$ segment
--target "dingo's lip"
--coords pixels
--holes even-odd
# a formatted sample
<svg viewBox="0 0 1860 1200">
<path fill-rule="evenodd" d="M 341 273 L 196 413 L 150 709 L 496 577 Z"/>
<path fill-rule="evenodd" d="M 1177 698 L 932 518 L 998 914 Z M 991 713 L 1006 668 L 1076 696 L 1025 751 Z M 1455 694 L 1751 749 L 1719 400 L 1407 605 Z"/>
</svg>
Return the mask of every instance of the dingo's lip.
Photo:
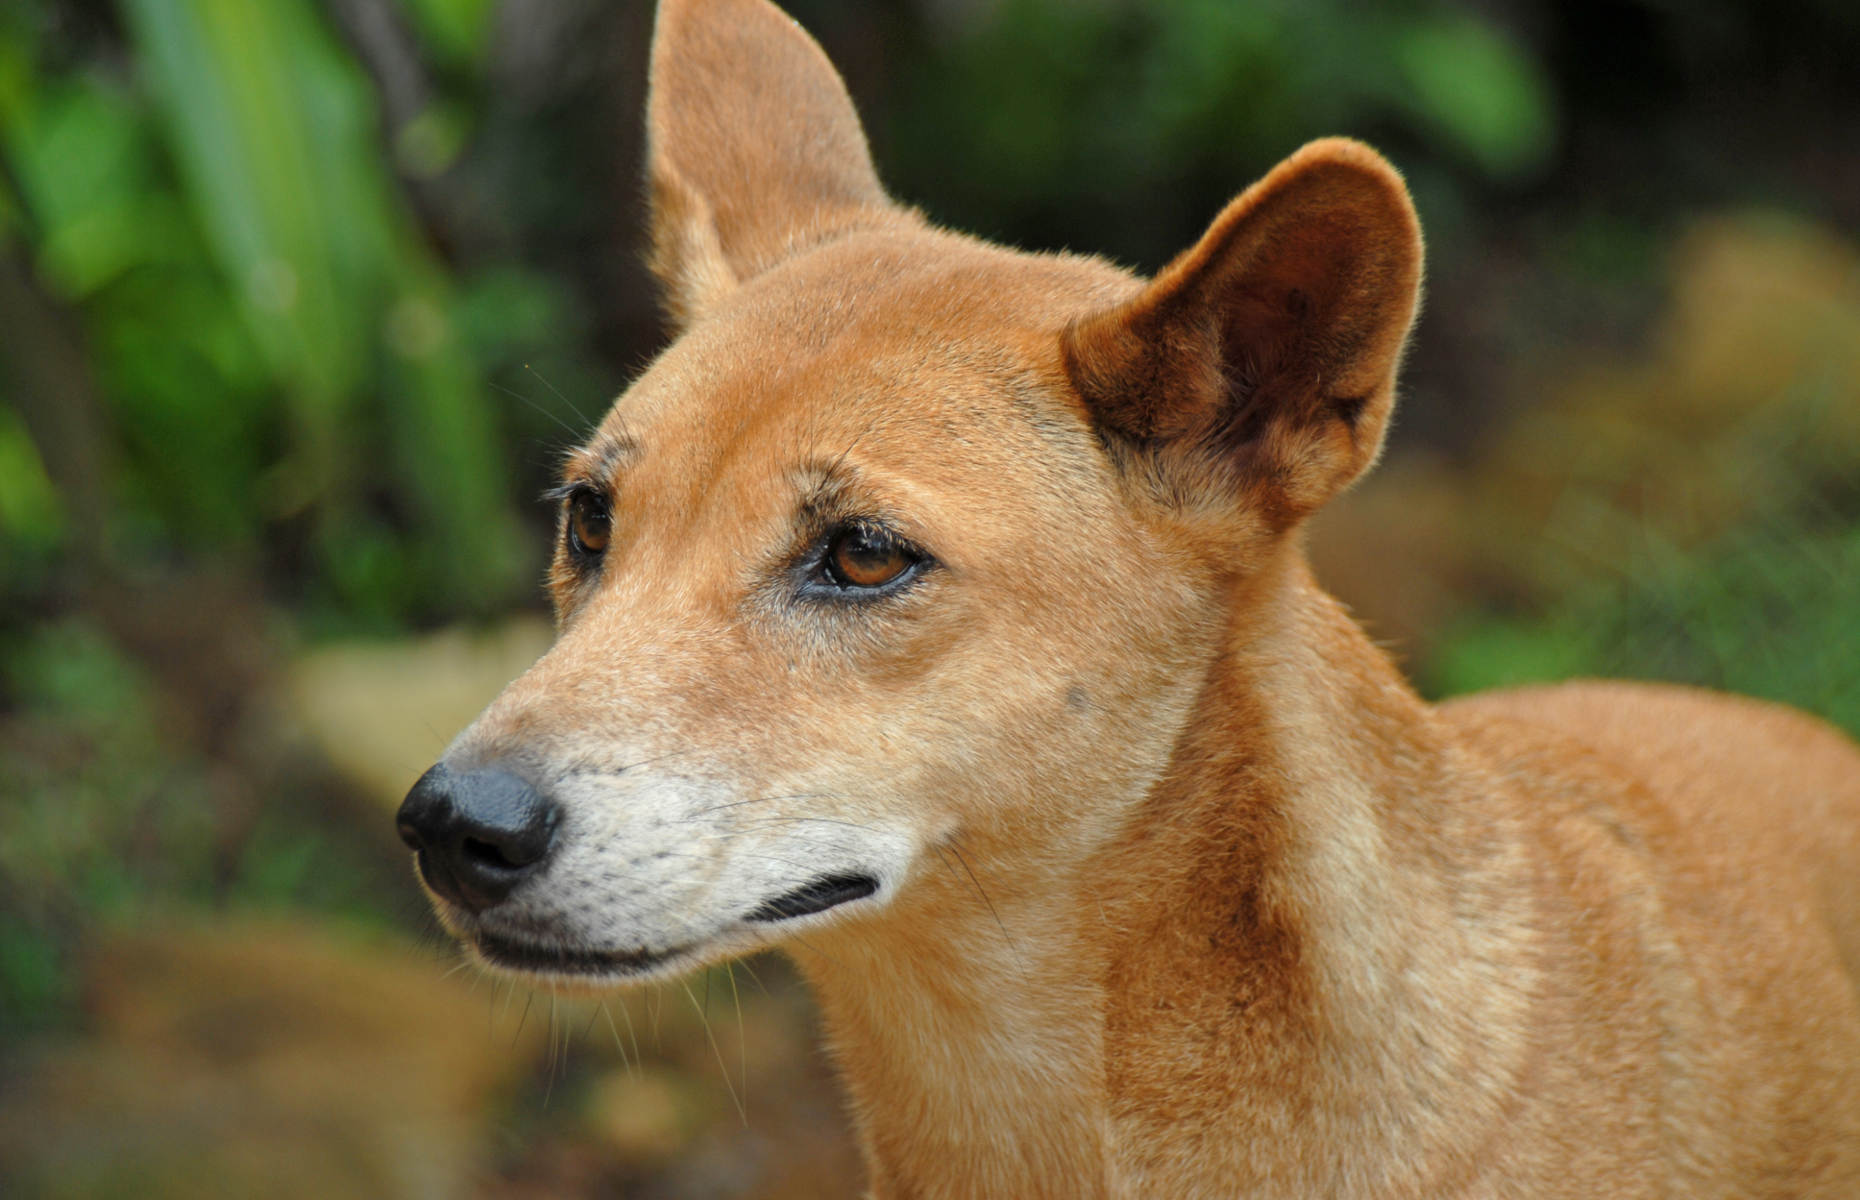
<svg viewBox="0 0 1860 1200">
<path fill-rule="evenodd" d="M 790 892 L 766 901 L 747 916 L 748 921 L 760 923 L 776 922 L 819 913 L 846 903 L 874 895 L 879 889 L 879 882 L 870 875 L 861 873 L 843 873 L 821 876 Z"/>
<path fill-rule="evenodd" d="M 608 950 L 547 944 L 516 939 L 482 930 L 473 938 L 476 949 L 489 962 L 500 967 L 537 974 L 576 975 L 594 976 L 645 973 L 689 952 L 693 946 L 677 946 L 664 949 Z"/>
</svg>

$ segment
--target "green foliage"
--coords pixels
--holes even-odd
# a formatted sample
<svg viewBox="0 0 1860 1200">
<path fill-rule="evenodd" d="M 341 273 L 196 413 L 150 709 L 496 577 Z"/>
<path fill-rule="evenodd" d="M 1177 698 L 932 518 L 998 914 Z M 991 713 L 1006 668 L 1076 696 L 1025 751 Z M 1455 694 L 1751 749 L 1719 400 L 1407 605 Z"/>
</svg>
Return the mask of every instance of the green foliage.
<svg viewBox="0 0 1860 1200">
<path fill-rule="evenodd" d="M 1652 549 L 1619 582 L 1574 595 L 1543 616 L 1477 622 L 1450 639 L 1429 665 L 1427 683 L 1438 695 L 1581 676 L 1615 676 L 1666 680 L 1755 695 L 1804 707 L 1860 736 L 1860 529 L 1771 528 L 1738 534 L 1717 550 L 1694 556 Z"/>
<path fill-rule="evenodd" d="M 504 433 L 484 384 L 487 356 L 460 336 L 461 280 L 437 262 L 386 171 L 370 85 L 305 0 L 252 5 L 239 0 L 125 0 L 124 14 L 137 72 L 45 69 L 27 21 L 0 25 L 0 151 L 19 187 L 38 276 L 58 299 L 78 306 L 123 455 L 119 502 L 128 526 L 115 537 L 149 550 L 164 543 L 250 557 L 287 527 L 301 526 L 315 563 L 312 602 L 351 625 L 395 625 L 414 615 L 494 612 L 528 582 L 530 557 L 512 512 Z M 466 5 L 423 5 L 452 15 L 449 36 L 466 36 Z"/>
<path fill-rule="evenodd" d="M 1167 4 L 1004 0 L 988 20 L 963 29 L 912 81 L 886 136 L 886 161 L 897 165 L 904 195 L 933 190 L 953 224 L 977 223 L 1037 244 L 1066 243 L 1088 223 L 1112 225 L 1113 252 L 1151 264 L 1181 248 L 1176 222 L 1198 228 L 1224 196 L 1308 138 L 1344 132 L 1385 142 L 1393 132 L 1497 180 L 1518 180 L 1542 171 L 1554 146 L 1558 113 L 1553 87 L 1537 62 L 1483 12 L 1455 4 L 1383 0 L 1368 5 L 1332 0 L 1176 0 Z M 1116 228 L 1107 213 L 1143 209 L 1156 215 L 1140 229 Z M 1190 212 L 1180 202 L 1200 195 L 1209 192 Z M 963 163 L 959 178 L 946 176 L 952 162 Z"/>
<path fill-rule="evenodd" d="M 37 448 L 16 415 L 8 409 L 0 408 L 0 540 L 15 547 L 22 553 L 42 553 L 55 545 L 62 532 L 62 515 L 55 492 L 46 476 Z"/>
<path fill-rule="evenodd" d="M 238 293 L 240 312 L 286 388 L 292 415 L 288 453 L 276 467 L 277 499 L 285 509 L 311 501 L 320 504 L 319 539 L 326 558 L 337 561 L 372 541 L 378 530 L 357 511 L 353 476 L 370 460 L 371 442 L 354 437 L 365 382 L 374 381 L 396 398 L 387 408 L 390 443 L 412 514 L 421 579 L 468 604 L 506 594 L 517 566 L 494 426 L 471 365 L 450 324 L 450 291 L 394 201 L 375 143 L 369 87 L 301 0 L 251 6 L 238 0 L 182 4 L 169 0 L 130 0 L 126 10 L 190 194 L 201 210 L 216 259 Z"/>
<path fill-rule="evenodd" d="M 0 796 L 0 1023 L 9 1032 L 65 1023 L 77 1015 L 71 1010 L 73 931 L 97 925 L 131 924 L 176 905 L 312 908 L 379 921 L 383 909 L 352 829 L 339 838 L 319 826 L 301 781 L 230 781 L 205 758 L 179 744 L 162 720 L 160 692 L 145 673 L 88 622 L 74 619 L 38 625 L 30 634 L 0 640 Z M 264 786 L 268 802 L 255 806 L 240 790 Z"/>
<path fill-rule="evenodd" d="M 80 933 L 181 903 L 385 911 L 357 842 L 378 840 L 309 806 L 314 782 L 257 776 L 289 767 L 282 749 L 236 765 L 216 760 L 176 731 L 192 718 L 163 712 L 174 701 L 94 616 L 71 612 L 73 537 L 133 587 L 139 562 L 179 561 L 276 581 L 293 620 L 317 631 L 403 629 L 410 621 L 500 612 L 532 587 L 536 550 L 516 524 L 510 423 L 489 379 L 534 359 L 567 388 L 587 383 L 574 342 L 586 325 L 560 284 L 514 262 L 442 262 L 389 166 L 413 138 L 435 170 L 463 144 L 460 108 L 436 109 L 439 126 L 391 137 L 380 128 L 373 85 L 309 0 L 123 0 L 117 53 L 83 41 L 65 8 L 31 0 L 0 12 L 0 253 L 27 264 L 44 325 L 73 344 L 22 346 L 46 358 L 37 374 L 0 369 L 0 716 L 0 1021 L 9 1034 L 71 1021 Z M 491 12 L 488 3 L 420 0 L 408 10 L 437 55 L 462 72 L 481 66 Z M 7 393 L 13 381 L 56 378 L 99 411 L 92 445 L 39 444 L 61 395 Z M 98 465 L 94 479 L 58 473 L 86 456 Z M 105 527 L 72 529 L 73 516 L 99 512 Z M 68 487 L 103 489 L 76 506 Z"/>
<path fill-rule="evenodd" d="M 26 1027 L 59 1021 L 61 1006 L 76 985 L 64 976 L 62 930 L 93 915 L 120 915 L 134 890 L 125 874 L 148 868 L 206 877 L 192 849 L 206 845 L 198 804 L 151 812 L 146 806 L 150 791 L 175 767 L 148 718 L 145 685 L 135 670 L 81 624 L 43 627 L 31 638 L 0 645 L 4 693 L 16 711 L 0 750 L 7 804 L 0 806 L 0 944 L 0 1010 L 9 1026 Z M 164 853 L 158 861 L 148 854 L 149 820 L 164 826 L 156 840 Z"/>
<path fill-rule="evenodd" d="M 481 61 L 488 48 L 494 12 L 494 0 L 398 0 L 399 5 L 419 28 L 425 45 L 450 63 L 457 65 L 475 64 Z"/>
<path fill-rule="evenodd" d="M 153 188 L 154 165 L 146 130 L 130 98 L 119 90 L 79 78 L 26 98 L 9 112 L 8 146 L 23 190 L 42 226 L 38 249 L 40 270 L 62 294 L 85 297 L 136 265 L 164 258 L 184 217 Z"/>
<path fill-rule="evenodd" d="M 1526 175 L 1545 163 L 1554 135 L 1555 117 L 1548 84 L 1533 61 L 1491 25 L 1464 13 L 1443 14 L 1432 20 L 1417 20 L 1398 31 L 1394 44 L 1401 80 L 1406 86 L 1393 97 L 1491 176 L 1506 178 Z"/>
</svg>

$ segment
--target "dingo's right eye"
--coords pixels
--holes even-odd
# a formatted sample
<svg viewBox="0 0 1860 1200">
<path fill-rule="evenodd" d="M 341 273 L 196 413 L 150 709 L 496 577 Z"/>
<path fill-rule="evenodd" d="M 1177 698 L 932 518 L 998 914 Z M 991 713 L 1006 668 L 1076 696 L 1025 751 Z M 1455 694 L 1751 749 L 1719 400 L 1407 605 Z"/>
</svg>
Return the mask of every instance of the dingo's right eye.
<svg viewBox="0 0 1860 1200">
<path fill-rule="evenodd" d="M 568 498 L 567 517 L 567 532 L 571 549 L 580 556 L 592 558 L 600 555 L 607 548 L 611 531 L 611 516 L 605 499 L 591 490 L 582 489 L 575 492 Z"/>
<path fill-rule="evenodd" d="M 842 591 L 876 591 L 905 581 L 924 564 L 926 558 L 881 527 L 856 524 L 841 528 L 830 537 L 824 549 L 820 569 L 826 583 Z"/>
</svg>

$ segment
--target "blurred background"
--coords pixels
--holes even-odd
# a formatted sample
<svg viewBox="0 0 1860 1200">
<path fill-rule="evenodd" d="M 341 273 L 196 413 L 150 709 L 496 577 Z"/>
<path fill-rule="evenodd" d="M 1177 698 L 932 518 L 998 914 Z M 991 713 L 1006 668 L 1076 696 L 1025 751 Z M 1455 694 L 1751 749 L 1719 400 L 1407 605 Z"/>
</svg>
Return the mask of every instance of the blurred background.
<svg viewBox="0 0 1860 1200">
<path fill-rule="evenodd" d="M 640 141 L 649 5 L 583 0 L 7 0 L 0 8 L 0 1193 L 21 1196 L 850 1196 L 858 1170 L 805 998 L 777 959 L 593 1006 L 493 984 L 459 962 L 429 919 L 390 824 L 398 797 L 457 729 L 549 640 L 541 577 L 552 516 L 536 499 L 561 457 L 665 340 L 641 266 Z M 788 6 L 844 70 L 893 193 L 947 223 L 1025 247 L 1098 250 L 1147 273 L 1192 241 L 1225 200 L 1308 137 L 1344 132 L 1374 142 L 1408 173 L 1429 236 L 1430 283 L 1387 460 L 1312 533 L 1319 571 L 1431 694 L 1587 672 L 1669 678 L 1785 699 L 1860 731 L 1860 9 L 1846 0 L 795 0 Z"/>
</svg>

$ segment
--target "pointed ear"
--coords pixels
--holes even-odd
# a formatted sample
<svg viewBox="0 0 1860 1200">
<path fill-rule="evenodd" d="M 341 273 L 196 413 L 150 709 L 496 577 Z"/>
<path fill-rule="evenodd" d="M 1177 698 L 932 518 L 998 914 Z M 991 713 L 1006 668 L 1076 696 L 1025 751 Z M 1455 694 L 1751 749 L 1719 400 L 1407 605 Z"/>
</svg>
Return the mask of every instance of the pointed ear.
<svg viewBox="0 0 1860 1200">
<path fill-rule="evenodd" d="M 1075 324 L 1063 337 L 1067 369 L 1108 445 L 1170 504 L 1199 506 L 1240 504 L 1275 530 L 1286 528 L 1342 490 L 1376 459 L 1392 412 L 1396 369 L 1418 303 L 1422 250 L 1418 223 L 1402 179 L 1384 159 L 1361 143 L 1334 138 L 1308 144 L 1230 204 L 1195 246 L 1175 259 L 1134 299 Z"/>
<path fill-rule="evenodd" d="M 668 314 L 681 328 L 702 315 L 722 294 L 800 249 L 898 215 L 877 179 L 858 119 L 841 79 L 816 43 L 791 19 L 764 0 L 661 0 L 652 49 L 648 127 L 652 241 L 650 264 L 665 286 Z"/>
</svg>

